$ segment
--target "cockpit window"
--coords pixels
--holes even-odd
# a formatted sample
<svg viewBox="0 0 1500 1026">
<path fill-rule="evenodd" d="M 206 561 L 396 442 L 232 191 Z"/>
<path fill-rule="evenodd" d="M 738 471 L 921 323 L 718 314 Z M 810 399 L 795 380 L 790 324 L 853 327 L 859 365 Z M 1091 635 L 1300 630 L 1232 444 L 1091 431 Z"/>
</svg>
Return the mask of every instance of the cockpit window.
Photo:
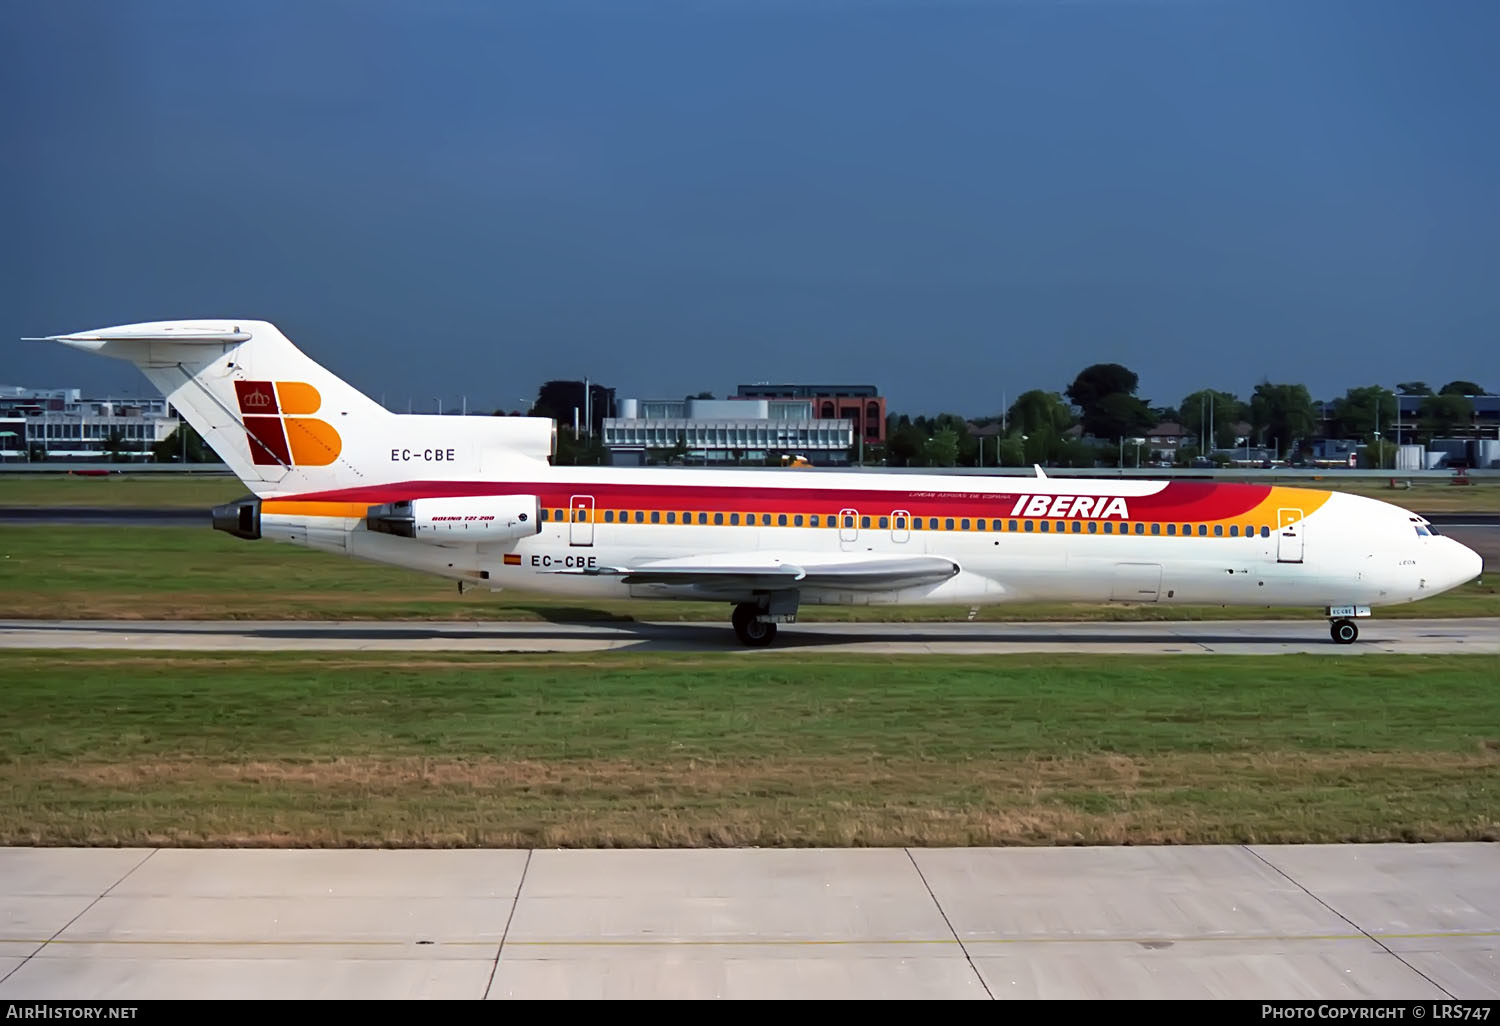
<svg viewBox="0 0 1500 1026">
<path fill-rule="evenodd" d="M 1418 536 L 1427 537 L 1431 533 L 1425 525 L 1417 524 L 1415 526 L 1415 530 Z"/>
<path fill-rule="evenodd" d="M 1437 528 L 1429 523 L 1424 525 L 1429 533 L 1433 536 L 1440 536 L 1440 533 Z"/>
</svg>

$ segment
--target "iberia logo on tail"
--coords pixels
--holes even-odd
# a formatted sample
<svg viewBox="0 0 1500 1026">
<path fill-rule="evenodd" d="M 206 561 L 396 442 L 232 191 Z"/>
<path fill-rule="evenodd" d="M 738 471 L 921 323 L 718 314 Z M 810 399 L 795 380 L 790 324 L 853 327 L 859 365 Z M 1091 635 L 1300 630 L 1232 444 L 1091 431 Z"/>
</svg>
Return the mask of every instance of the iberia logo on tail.
<svg viewBox="0 0 1500 1026">
<path fill-rule="evenodd" d="M 315 387 L 302 382 L 235 381 L 236 393 L 248 436 L 248 443 L 254 463 L 260 465 L 323 466 L 331 464 L 341 452 L 342 440 L 335 428 L 324 420 L 308 416 L 320 410 L 321 397 Z"/>
</svg>

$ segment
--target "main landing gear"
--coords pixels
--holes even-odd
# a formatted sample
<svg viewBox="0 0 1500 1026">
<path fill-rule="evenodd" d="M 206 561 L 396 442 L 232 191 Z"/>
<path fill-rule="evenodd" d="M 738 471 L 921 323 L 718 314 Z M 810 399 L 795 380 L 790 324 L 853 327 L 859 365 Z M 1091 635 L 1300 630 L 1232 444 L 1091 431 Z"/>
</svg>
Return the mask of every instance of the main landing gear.
<svg viewBox="0 0 1500 1026">
<path fill-rule="evenodd" d="M 758 619 L 763 610 L 757 603 L 741 603 L 736 606 L 732 615 L 732 623 L 737 636 L 743 645 L 754 647 L 761 647 L 769 645 L 777 634 L 777 624 L 773 622 L 765 622 Z"/>
<path fill-rule="evenodd" d="M 1330 633 L 1333 641 L 1340 644 L 1351 644 L 1358 638 L 1358 627 L 1352 619 L 1336 619 L 1330 623 Z"/>
</svg>

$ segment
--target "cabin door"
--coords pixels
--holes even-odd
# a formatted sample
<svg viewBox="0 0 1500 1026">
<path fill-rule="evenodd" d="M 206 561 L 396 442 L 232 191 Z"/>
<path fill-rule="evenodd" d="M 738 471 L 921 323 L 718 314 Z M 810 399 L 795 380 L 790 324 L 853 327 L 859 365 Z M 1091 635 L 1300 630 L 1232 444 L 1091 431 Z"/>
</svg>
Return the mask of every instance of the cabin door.
<svg viewBox="0 0 1500 1026">
<path fill-rule="evenodd" d="M 1278 562 L 1303 563 L 1304 541 L 1302 530 L 1303 514 L 1302 509 L 1279 509 L 1278 514 L 1279 526 L 1277 544 Z"/>
<path fill-rule="evenodd" d="M 593 545 L 594 515 L 594 498 L 590 495 L 575 495 L 570 498 L 569 529 L 570 546 L 589 546 Z"/>
</svg>

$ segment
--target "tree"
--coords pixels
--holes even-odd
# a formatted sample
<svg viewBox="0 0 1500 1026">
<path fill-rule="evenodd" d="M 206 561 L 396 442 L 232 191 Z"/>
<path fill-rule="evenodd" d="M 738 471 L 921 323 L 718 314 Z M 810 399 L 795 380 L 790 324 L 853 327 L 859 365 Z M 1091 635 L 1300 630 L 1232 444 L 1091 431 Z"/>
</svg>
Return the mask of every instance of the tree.
<svg viewBox="0 0 1500 1026">
<path fill-rule="evenodd" d="M 1083 411 L 1086 418 L 1097 403 L 1108 395 L 1117 394 L 1133 395 L 1138 386 L 1138 376 L 1120 364 L 1094 364 L 1080 372 L 1066 392 L 1068 398 Z"/>
<path fill-rule="evenodd" d="M 1211 431 L 1213 447 L 1230 447 L 1236 442 L 1235 425 L 1246 418 L 1246 405 L 1233 394 L 1211 389 L 1202 389 L 1187 396 L 1182 400 L 1178 422 L 1187 430 L 1190 437 L 1202 441 L 1206 427 Z"/>
<path fill-rule="evenodd" d="M 1261 436 L 1262 444 L 1271 443 L 1283 453 L 1289 453 L 1295 443 L 1311 434 L 1316 418 L 1310 394 L 1304 385 L 1262 383 L 1256 386 L 1250 404 L 1251 423 Z"/>
<path fill-rule="evenodd" d="M 1022 394 L 1011 406 L 1007 414 L 1007 429 L 1029 435 L 1046 431 L 1060 435 L 1074 423 L 1074 415 L 1058 393 L 1039 390 L 1032 390 Z"/>
<path fill-rule="evenodd" d="M 1085 428 L 1097 438 L 1114 439 L 1142 435 L 1155 424 L 1145 401 L 1125 393 L 1113 393 L 1102 398 L 1095 407 L 1091 426 L 1085 418 Z"/>
<path fill-rule="evenodd" d="M 121 462 L 126 461 L 124 437 L 122 430 L 117 426 L 111 426 L 108 431 L 103 448 L 108 457 L 110 462 Z"/>
<path fill-rule="evenodd" d="M 1399 383 L 1397 388 L 1399 395 L 1429 395 L 1433 394 L 1431 389 L 1426 382 L 1420 381 Z"/>
<path fill-rule="evenodd" d="M 1447 395 L 1470 396 L 1487 394 L 1482 386 L 1470 381 L 1457 380 L 1444 385 L 1439 391 L 1438 395 Z"/>
<path fill-rule="evenodd" d="M 887 442 L 890 464 L 894 466 L 913 466 L 926 441 L 924 433 L 914 426 L 904 415 L 901 422 L 894 430 L 888 433 Z"/>
<path fill-rule="evenodd" d="M 1085 433 L 1102 438 L 1117 439 L 1136 430 L 1143 431 L 1151 426 L 1152 420 L 1149 405 L 1133 396 L 1139 383 L 1137 375 L 1120 364 L 1092 364 L 1076 377 L 1066 394 L 1081 411 L 1081 421 Z"/>
<path fill-rule="evenodd" d="M 1025 450 L 1021 439 L 1017 437 L 1008 437 L 1001 440 L 999 444 L 999 465 L 1007 467 L 1025 466 Z"/>
<path fill-rule="evenodd" d="M 214 450 L 203 442 L 196 430 L 184 422 L 165 439 L 155 443 L 152 447 L 153 459 L 161 463 L 181 462 L 185 450 L 187 463 L 221 462 L 220 458 Z"/>
<path fill-rule="evenodd" d="M 959 441 L 957 433 L 951 428 L 938 429 L 931 438 L 927 440 L 923 448 L 923 458 L 927 466 L 951 467 L 956 465 L 959 451 Z"/>
<path fill-rule="evenodd" d="M 1430 437 L 1451 435 L 1458 426 L 1466 426 L 1470 423 L 1474 410 L 1471 400 L 1463 395 L 1449 393 L 1426 397 L 1421 405 L 1420 412 L 1424 428 Z"/>
<path fill-rule="evenodd" d="M 1381 386 L 1368 386 L 1349 389 L 1344 397 L 1333 402 L 1334 429 L 1338 434 L 1347 437 L 1367 438 L 1375 433 L 1378 425 L 1381 431 L 1389 430 L 1394 426 L 1396 414 L 1396 395 Z"/>
<path fill-rule="evenodd" d="M 1361 467 L 1368 469 L 1385 469 L 1394 468 L 1396 444 L 1382 438 L 1373 440 L 1365 449 L 1361 455 L 1360 462 Z"/>
<path fill-rule="evenodd" d="M 589 401 L 586 409 L 584 381 L 552 380 L 541 385 L 531 412 L 532 416 L 553 418 L 560 427 L 572 427 L 576 408 L 581 433 L 602 435 L 602 420 L 611 416 L 614 403 L 614 389 L 590 382 L 588 389 Z"/>
</svg>

